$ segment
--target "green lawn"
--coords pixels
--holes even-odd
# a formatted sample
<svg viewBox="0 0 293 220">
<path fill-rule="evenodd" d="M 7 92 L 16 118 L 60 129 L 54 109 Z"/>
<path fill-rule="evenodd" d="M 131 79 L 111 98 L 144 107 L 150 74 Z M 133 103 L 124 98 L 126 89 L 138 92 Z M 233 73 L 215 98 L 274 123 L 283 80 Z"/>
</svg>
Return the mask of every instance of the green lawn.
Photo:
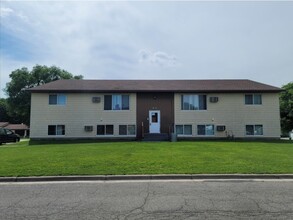
<svg viewBox="0 0 293 220">
<path fill-rule="evenodd" d="M 29 141 L 25 141 L 15 144 L 9 144 L 0 146 L 0 176 L 18 176 L 61 175 L 87 175 L 110 174 L 206 174 L 243 173 L 247 174 L 252 173 L 263 173 L 267 174 L 280 173 L 293 173 L 293 142 L 234 142 L 212 141 L 178 142 L 126 142 L 92 143 L 57 143 L 51 144 L 29 145 Z"/>
</svg>

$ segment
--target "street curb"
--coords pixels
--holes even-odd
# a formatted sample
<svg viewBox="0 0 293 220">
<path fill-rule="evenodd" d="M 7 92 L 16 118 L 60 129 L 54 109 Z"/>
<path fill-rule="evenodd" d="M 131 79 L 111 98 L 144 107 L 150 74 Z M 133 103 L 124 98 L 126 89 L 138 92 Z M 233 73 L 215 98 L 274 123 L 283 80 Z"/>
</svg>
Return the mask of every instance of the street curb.
<svg viewBox="0 0 293 220">
<path fill-rule="evenodd" d="M 189 180 L 196 179 L 209 180 L 213 179 L 218 180 L 241 179 L 241 180 L 250 179 L 293 179 L 293 174 L 176 174 L 170 175 L 166 174 L 164 175 L 104 175 L 82 176 L 43 176 L 21 177 L 0 177 L 0 182 L 43 182 L 74 181 L 112 181 L 135 180 Z"/>
</svg>

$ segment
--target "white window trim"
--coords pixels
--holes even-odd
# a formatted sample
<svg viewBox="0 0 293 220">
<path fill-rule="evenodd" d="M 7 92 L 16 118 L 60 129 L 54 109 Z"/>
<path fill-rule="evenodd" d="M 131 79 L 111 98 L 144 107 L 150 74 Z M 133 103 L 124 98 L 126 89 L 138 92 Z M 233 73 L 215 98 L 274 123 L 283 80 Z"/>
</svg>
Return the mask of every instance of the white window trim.
<svg viewBox="0 0 293 220">
<path fill-rule="evenodd" d="M 244 94 L 244 105 L 247 106 L 262 106 L 263 104 L 263 95 L 261 93 L 257 93 L 249 94 L 245 93 L 247 94 Z M 252 95 L 252 102 L 254 103 L 250 104 L 246 104 L 245 101 L 245 96 L 247 95 Z M 260 95 L 261 97 L 261 104 L 255 104 L 254 101 L 254 96 L 256 95 Z"/>
<path fill-rule="evenodd" d="M 106 126 L 108 125 L 112 125 L 113 127 L 113 134 L 97 134 L 97 130 L 96 131 L 96 136 L 101 137 L 110 137 L 114 136 L 115 131 L 114 128 L 114 124 L 97 124 L 96 126 L 96 130 L 97 128 L 97 126 L 103 126 L 101 125 L 105 126 L 105 133 L 106 131 Z"/>
<path fill-rule="evenodd" d="M 192 124 L 175 124 L 175 132 L 176 130 L 176 126 L 183 126 L 183 134 L 177 134 L 177 131 L 176 134 L 178 136 L 182 137 L 186 136 L 184 137 L 189 137 L 193 135 L 193 131 Z M 184 134 L 184 126 L 187 125 L 191 126 L 191 134 Z"/>
<path fill-rule="evenodd" d="M 180 95 L 180 110 L 184 112 L 196 112 L 207 111 L 208 109 L 207 96 L 208 98 L 207 94 L 190 93 L 183 93 L 181 94 Z M 199 104 L 199 96 L 201 95 L 205 95 L 206 97 L 206 109 L 193 109 L 195 110 L 188 109 L 190 110 L 186 109 L 182 109 L 182 99 L 184 95 L 194 95 L 198 96 L 198 106 Z"/>
<path fill-rule="evenodd" d="M 56 128 L 55 132 L 56 134 L 55 135 L 51 135 L 47 134 L 47 136 L 52 137 L 58 136 L 56 137 L 65 136 L 66 135 L 66 128 L 65 124 L 59 124 L 55 125 L 53 124 L 49 124 L 48 127 L 49 130 L 49 126 L 55 126 L 55 130 Z M 65 132 L 64 136 L 63 134 L 57 134 L 57 126 L 64 126 L 64 134 Z"/>
<path fill-rule="evenodd" d="M 245 136 L 250 137 L 260 137 L 264 136 L 264 128 L 263 124 L 245 124 L 245 128 L 244 126 L 245 132 Z M 253 126 L 254 130 L 253 128 L 253 132 L 255 132 L 255 126 L 257 125 L 261 125 L 262 127 L 262 134 L 256 134 L 250 135 L 246 134 L 246 126 L 249 126 L 247 125 L 252 126 Z"/>
<path fill-rule="evenodd" d="M 210 136 L 211 137 L 217 135 L 214 133 L 216 133 L 215 129 L 215 125 L 213 124 L 197 124 L 196 127 L 197 130 L 196 135 L 202 137 Z M 213 125 L 213 128 L 214 134 L 206 134 L 204 135 L 198 134 L 198 125 L 204 125 L 205 127 L 205 133 L 206 131 L 206 126 L 211 125 Z"/>
<path fill-rule="evenodd" d="M 136 129 L 136 125 L 135 124 L 119 124 L 118 127 L 118 132 L 118 136 L 125 137 L 131 137 L 136 136 L 136 132 L 137 134 Z M 127 130 L 127 134 L 125 135 L 123 135 L 119 134 L 120 132 L 119 127 L 120 125 L 123 126 L 121 125 L 127 126 L 126 128 Z M 129 126 L 135 126 L 135 134 L 128 134 L 128 127 Z"/>
<path fill-rule="evenodd" d="M 202 110 L 182 110 L 180 111 L 187 112 L 200 112 L 209 111 L 206 109 Z"/>
<path fill-rule="evenodd" d="M 51 93 L 51 94 L 50 93 L 48 97 L 50 100 L 50 95 L 55 95 L 57 96 L 57 103 L 56 104 L 52 104 L 48 103 L 49 106 L 66 106 L 67 104 L 67 95 L 66 95 L 63 93 Z M 65 96 L 65 104 L 59 104 L 58 101 L 58 97 L 61 95 Z"/>
<path fill-rule="evenodd" d="M 103 110 L 101 111 L 110 112 L 126 112 L 131 110 L 131 94 L 117 93 L 118 94 L 112 93 L 110 94 L 104 94 L 103 97 L 105 97 L 105 95 L 111 95 L 112 97 L 112 101 L 111 106 L 112 104 L 112 109 L 106 110 L 105 109 L 103 105 Z M 113 95 L 120 95 L 122 99 L 122 95 L 128 95 L 129 97 L 129 109 L 119 109 L 117 110 L 113 109 Z M 104 103 L 105 102 L 105 98 L 103 98 Z M 122 106 L 122 103 L 121 104 Z"/>
</svg>

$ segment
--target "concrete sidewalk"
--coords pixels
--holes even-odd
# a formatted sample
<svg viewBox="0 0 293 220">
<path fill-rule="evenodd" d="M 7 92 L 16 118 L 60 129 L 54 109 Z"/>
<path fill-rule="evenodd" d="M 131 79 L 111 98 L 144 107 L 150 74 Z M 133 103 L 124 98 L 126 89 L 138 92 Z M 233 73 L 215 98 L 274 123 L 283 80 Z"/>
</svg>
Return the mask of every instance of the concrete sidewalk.
<svg viewBox="0 0 293 220">
<path fill-rule="evenodd" d="M 293 174 L 175 174 L 171 175 L 167 174 L 163 175 L 101 175 L 69 176 L 43 176 L 21 177 L 0 177 L 0 182 L 34 182 L 57 181 L 110 181 L 133 180 L 182 180 L 203 179 L 216 179 L 220 180 L 239 179 L 245 180 L 246 179 L 293 179 Z"/>
</svg>

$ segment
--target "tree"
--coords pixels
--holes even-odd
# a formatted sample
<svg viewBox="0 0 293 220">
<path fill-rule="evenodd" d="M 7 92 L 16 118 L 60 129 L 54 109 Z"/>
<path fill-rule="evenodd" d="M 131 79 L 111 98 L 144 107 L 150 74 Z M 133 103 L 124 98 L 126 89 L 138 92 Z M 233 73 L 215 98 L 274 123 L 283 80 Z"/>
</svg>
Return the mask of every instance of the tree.
<svg viewBox="0 0 293 220">
<path fill-rule="evenodd" d="M 10 121 L 10 119 L 8 115 L 8 111 L 7 108 L 8 110 L 7 100 L 3 98 L 0 98 L 0 122 L 6 122 Z"/>
<path fill-rule="evenodd" d="M 7 100 L 9 116 L 14 119 L 14 122 L 20 123 L 24 123 L 29 125 L 30 117 L 30 105 L 31 100 L 30 93 L 27 89 L 35 87 L 47 83 L 61 79 L 82 79 L 83 77 L 82 75 L 74 76 L 70 73 L 55 66 L 47 67 L 48 66 L 35 65 L 31 71 L 24 67 L 16 70 L 12 72 L 9 76 L 11 80 L 6 86 L 5 91 L 8 96 Z"/>
<path fill-rule="evenodd" d="M 293 129 L 293 82 L 291 82 L 281 87 L 285 90 L 280 94 L 280 105 L 281 123 L 282 133 L 285 134 L 286 134 Z"/>
</svg>

